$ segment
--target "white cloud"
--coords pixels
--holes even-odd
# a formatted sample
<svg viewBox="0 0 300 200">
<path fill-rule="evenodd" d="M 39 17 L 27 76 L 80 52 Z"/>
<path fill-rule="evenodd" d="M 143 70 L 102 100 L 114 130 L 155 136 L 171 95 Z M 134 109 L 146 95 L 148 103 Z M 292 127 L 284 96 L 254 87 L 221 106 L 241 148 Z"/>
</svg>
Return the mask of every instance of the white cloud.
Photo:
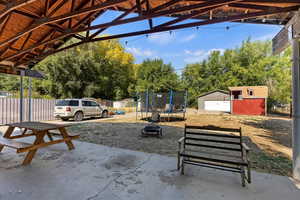
<svg viewBox="0 0 300 200">
<path fill-rule="evenodd" d="M 181 42 L 188 42 L 196 38 L 196 34 L 191 34 L 187 36 L 186 36 L 181 39 Z"/>
<path fill-rule="evenodd" d="M 164 45 L 168 44 L 175 40 L 175 34 L 173 33 L 170 34 L 169 32 L 161 32 L 163 33 L 153 34 L 149 35 L 148 39 L 149 41 L 157 44 Z"/>
<path fill-rule="evenodd" d="M 275 35 L 276 34 L 268 34 L 254 38 L 254 41 L 261 41 L 272 40 Z"/>
<path fill-rule="evenodd" d="M 135 55 L 136 56 L 148 57 L 152 57 L 155 56 L 156 53 L 155 52 L 150 50 L 146 50 L 134 47 L 126 47 L 126 50 L 131 53 Z"/>
<path fill-rule="evenodd" d="M 211 49 L 207 51 L 201 50 L 197 50 L 193 51 L 189 50 L 184 50 L 184 52 L 186 56 L 184 59 L 185 62 L 187 63 L 191 63 L 200 62 L 207 58 L 213 51 L 218 51 L 222 54 L 223 54 L 225 50 L 223 49 Z"/>
</svg>

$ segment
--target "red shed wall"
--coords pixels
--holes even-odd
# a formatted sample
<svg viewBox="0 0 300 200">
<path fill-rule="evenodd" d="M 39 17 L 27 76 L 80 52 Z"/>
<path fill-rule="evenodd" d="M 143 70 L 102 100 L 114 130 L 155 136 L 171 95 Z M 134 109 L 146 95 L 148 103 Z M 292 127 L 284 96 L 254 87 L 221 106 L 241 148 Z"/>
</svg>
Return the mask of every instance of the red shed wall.
<svg viewBox="0 0 300 200">
<path fill-rule="evenodd" d="M 263 98 L 260 98 L 256 99 L 248 99 L 236 100 L 232 100 L 232 113 L 234 114 L 253 115 L 265 115 L 265 99 Z"/>
</svg>

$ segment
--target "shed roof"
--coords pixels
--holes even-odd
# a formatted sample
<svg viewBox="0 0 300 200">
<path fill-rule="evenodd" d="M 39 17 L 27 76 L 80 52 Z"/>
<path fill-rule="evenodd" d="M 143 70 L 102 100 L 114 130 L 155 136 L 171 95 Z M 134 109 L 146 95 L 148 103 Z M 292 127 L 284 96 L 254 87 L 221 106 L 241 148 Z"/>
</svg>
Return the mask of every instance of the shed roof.
<svg viewBox="0 0 300 200">
<path fill-rule="evenodd" d="M 218 90 L 215 90 L 202 94 L 199 96 L 198 97 L 198 98 L 209 95 L 213 93 L 219 92 L 225 94 L 229 95 L 229 91 L 222 90 L 216 89 Z"/>
<path fill-rule="evenodd" d="M 233 22 L 250 23 L 275 24 L 286 24 L 300 7 L 300 0 L 190 0 L 4 0 L 0 0 L 0 68 L 18 68 L 22 69 L 35 64 L 49 55 L 84 43 L 151 33 L 205 25 L 229 21 Z M 95 37 L 109 27 L 140 21 L 147 20 L 149 24 L 149 29 L 138 31 L 130 32 L 99 38 Z M 90 24 L 95 18 L 99 17 L 108 10 L 124 11 L 121 15 L 109 22 L 93 25 Z M 154 26 L 152 19 L 162 16 L 166 16 L 175 18 L 168 22 Z M 62 46 L 69 38 L 75 38 L 79 39 L 79 43 L 62 48 Z M 198 21 L 181 24 L 187 19 L 195 19 Z M 129 13 L 137 13 L 138 15 L 128 18 Z M 79 35 L 79 33 L 87 30 L 86 36 Z M 89 34 L 89 30 L 96 30 L 96 33 Z"/>
</svg>

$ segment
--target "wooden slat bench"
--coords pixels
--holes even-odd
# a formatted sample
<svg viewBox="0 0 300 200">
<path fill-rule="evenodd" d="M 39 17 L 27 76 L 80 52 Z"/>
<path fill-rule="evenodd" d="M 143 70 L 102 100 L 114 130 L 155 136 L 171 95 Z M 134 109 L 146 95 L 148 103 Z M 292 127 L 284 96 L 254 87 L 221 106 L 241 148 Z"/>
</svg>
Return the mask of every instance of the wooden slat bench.
<svg viewBox="0 0 300 200">
<path fill-rule="evenodd" d="M 224 128 L 212 126 L 195 126 L 185 125 L 184 132 L 184 136 L 178 142 L 179 147 L 178 150 L 178 162 L 177 166 L 178 170 L 181 170 L 181 174 L 184 174 L 184 165 L 187 164 L 217 169 L 239 173 L 241 174 L 242 184 L 244 188 L 246 181 L 251 184 L 251 176 L 250 163 L 248 155 L 249 149 L 246 144 L 242 142 L 242 133 L 241 129 Z"/>
<path fill-rule="evenodd" d="M 33 145 L 31 144 L 22 142 L 18 142 L 11 139 L 7 139 L 2 137 L 0 137 L 0 145 L 15 149 L 16 149 L 18 153 L 21 149 L 27 148 Z"/>
</svg>

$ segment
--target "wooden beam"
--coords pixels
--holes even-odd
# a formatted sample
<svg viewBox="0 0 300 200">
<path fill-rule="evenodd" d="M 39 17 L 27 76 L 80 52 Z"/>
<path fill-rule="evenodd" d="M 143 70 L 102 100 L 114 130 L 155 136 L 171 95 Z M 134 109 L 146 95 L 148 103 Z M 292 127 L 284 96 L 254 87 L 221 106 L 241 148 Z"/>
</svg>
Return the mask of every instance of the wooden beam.
<svg viewBox="0 0 300 200">
<path fill-rule="evenodd" d="M 201 9 L 213 7 L 213 3 L 210 1 L 206 3 L 204 3 L 196 4 L 188 6 L 184 6 L 158 12 L 154 13 L 150 12 L 152 13 L 148 15 L 139 16 L 125 19 L 96 25 L 90 27 L 89 30 L 99 29 L 102 28 L 106 28 L 112 26 L 121 25 L 134 22 L 140 21 L 157 17 L 166 16 L 172 14 L 198 9 Z M 89 28 L 81 28 L 83 29 L 79 29 L 73 32 L 74 33 L 82 32 L 88 30 L 88 29 Z M 215 0 L 212 2 L 216 2 L 220 3 L 223 2 L 227 2 L 230 0 Z"/>
<path fill-rule="evenodd" d="M 22 0 L 17 2 L 15 1 L 10 2 L 12 3 L 8 3 L 7 2 L 6 7 L 3 11 L 2 9 L 0 13 L 0 18 L 1 18 L 13 10 L 20 8 L 26 5 L 34 2 L 38 0 Z"/>
<path fill-rule="evenodd" d="M 140 16 L 141 14 L 142 16 L 142 9 L 140 0 L 136 0 L 136 4 L 137 10 Z"/>
<path fill-rule="evenodd" d="M 194 17 L 196 17 L 210 11 L 222 6 L 227 5 L 230 3 L 242 1 L 243 0 L 227 0 L 223 1 L 209 1 L 209 2 L 204 9 L 198 10 L 188 15 L 183 16 L 165 23 L 161 24 L 155 27 L 160 27 L 167 26 L 181 22 L 185 20 L 190 19 Z"/>
<path fill-rule="evenodd" d="M 299 9 L 300 6 L 291 6 L 293 7 L 282 8 L 278 8 L 274 10 L 249 13 L 241 15 L 232 16 L 221 18 L 203 21 L 177 25 L 167 27 L 163 27 L 155 28 L 151 30 L 138 31 L 130 33 L 119 34 L 117 35 L 98 38 L 96 38 L 92 40 L 83 41 L 79 44 L 87 43 L 86 42 L 100 41 L 104 40 L 120 38 L 134 36 L 138 35 L 154 33 L 185 28 L 205 25 L 218 23 L 230 21 L 237 21 L 239 20 L 252 18 L 264 16 L 274 14 L 285 12 L 295 11 Z M 25 53 L 30 50 L 36 48 L 36 46 L 34 46 L 26 50 L 19 52 L 14 55 L 9 56 L 0 60 L 0 62 L 5 60 L 9 60 L 19 55 L 20 54 Z M 82 32 L 82 30 L 92 29 L 96 27 L 99 27 L 104 28 L 112 26 L 113 22 L 109 23 L 107 23 L 100 25 L 92 26 L 88 28 L 80 29 L 78 29 L 78 32 Z M 45 43 L 49 43 L 54 41 L 46 41 Z M 44 43 L 40 43 L 42 44 L 37 44 L 39 45 L 43 45 Z M 72 32 L 75 33 L 76 31 Z M 64 37 L 66 36 L 61 36 Z"/>
<path fill-rule="evenodd" d="M 147 12 L 146 10 L 147 14 L 150 14 L 151 10 L 151 6 L 149 0 L 146 0 L 146 6 Z M 150 29 L 154 28 L 153 27 L 153 22 L 152 18 L 150 19 L 148 19 L 148 21 Z"/>
<path fill-rule="evenodd" d="M 108 0 L 103 3 L 99 4 L 99 5 L 81 9 L 82 10 L 76 10 L 76 11 L 61 15 L 50 18 L 45 17 L 40 19 L 34 23 L 24 30 L 25 31 L 20 32 L 13 37 L 10 38 L 0 43 L 0 47 L 1 47 L 12 41 L 13 41 L 30 32 L 35 30 L 43 25 L 51 23 L 56 22 L 74 17 L 90 13 L 96 11 L 104 9 L 108 7 L 122 3 L 128 0 Z"/>
<path fill-rule="evenodd" d="M 131 13 L 135 10 L 137 9 L 137 5 L 134 6 L 130 9 L 125 12 L 124 12 L 116 18 L 113 20 L 111 21 L 114 22 L 124 18 L 125 17 Z M 99 34 L 107 29 L 108 27 L 104 28 L 103 28 L 97 31 L 90 36 L 90 40 L 91 39 L 95 37 Z M 144 2 L 141 2 L 142 5 L 145 1 L 142 1 Z"/>
<path fill-rule="evenodd" d="M 291 6 L 293 7 L 280 8 L 270 11 L 262 11 L 244 14 L 240 15 L 224 17 L 224 18 L 209 20 L 198 22 L 194 22 L 190 23 L 171 26 L 158 28 L 155 28 L 151 30 L 146 30 L 127 33 L 108 36 L 97 38 L 95 38 L 91 40 L 79 42 L 60 49 L 56 49 L 56 50 L 40 56 L 39 60 L 41 60 L 46 57 L 55 53 L 57 53 L 86 43 L 95 42 L 120 38 L 135 36 L 160 32 L 182 29 L 191 27 L 200 26 L 219 23 L 226 22 L 231 22 L 240 20 L 245 19 L 260 17 L 268 15 L 281 13 L 286 12 L 295 11 L 299 9 L 299 6 Z"/>
<path fill-rule="evenodd" d="M 22 51 L 30 38 L 32 34 L 32 32 L 30 32 L 25 39 L 21 47 L 21 49 Z"/>
<path fill-rule="evenodd" d="M 50 44 L 56 41 L 61 40 L 69 36 L 71 36 L 74 34 L 72 33 L 66 33 L 53 39 L 45 40 L 52 34 L 48 34 L 43 38 L 35 44 L 32 46 L 26 49 L 22 50 L 21 51 L 14 54 L 8 57 L 2 59 L 0 60 L 12 59 L 16 57 L 31 51 L 41 46 L 45 45 Z M 95 15 L 99 15 L 98 16 L 104 13 L 104 11 L 100 11 L 98 14 L 97 13 L 91 13 L 84 18 L 77 22 L 73 27 L 74 28 L 76 28 L 80 26 L 84 25 L 87 20 L 90 19 L 91 16 Z M 54 29 L 53 31 L 55 31 Z"/>
<path fill-rule="evenodd" d="M 232 3 L 228 4 L 229 7 L 240 8 L 248 9 L 263 10 L 268 10 L 276 8 L 281 8 L 278 6 L 269 6 L 259 5 L 249 4 L 245 4 L 242 2 L 238 3 Z"/>
<path fill-rule="evenodd" d="M 174 5 L 175 4 L 183 0 L 172 0 L 164 4 L 158 6 L 152 9 L 151 10 L 152 13 L 158 11 L 158 10 L 162 10 Z"/>
<path fill-rule="evenodd" d="M 47 12 L 50 14 L 46 15 L 50 17 L 52 16 L 64 5 L 70 0 L 64 0 L 60 1 L 55 1 L 59 4 L 57 6 L 56 3 L 53 5 L 51 7 Z"/>
<path fill-rule="evenodd" d="M 46 40 L 45 39 L 49 38 L 52 39 L 52 35 L 57 31 L 65 33 L 64 27 L 60 27 L 60 24 L 47 24 L 49 25 L 54 29 L 48 34 L 44 36 L 46 37 L 44 37 L 38 41 L 37 40 L 37 44 L 39 44 Z M 101 11 L 100 13 L 96 12 L 88 14 L 88 15 L 79 21 L 74 25 L 74 28 L 76 28 L 80 26 L 84 25 L 86 20 L 94 16 L 98 13 L 98 14 L 102 13 L 100 14 L 104 13 Z M 77 7 L 80 9 L 86 5 L 86 4 L 89 0 L 85 1 L 84 1 Z M 33 48 L 28 51 L 26 51 L 26 53 L 30 53 L 32 51 L 36 49 L 34 48 Z M 76 37 L 81 40 L 83 40 L 83 37 L 81 36 L 79 37 L 78 35 L 74 37 Z M 27 55 L 25 53 L 19 60 L 18 62 L 21 62 L 21 59 Z M 65 21 L 61 21 L 62 25 L 66 20 L 63 20 Z M 57 25 L 59 27 L 53 27 L 53 25 Z M 47 48 L 46 47 L 46 44 L 45 44 L 43 49 Z M 67 36 L 71 36 L 73 34 L 68 34 Z M 66 35 L 63 37 L 60 38 L 62 39 L 66 37 Z M 22 55 L 23 53 L 22 54 L 18 54 L 18 55 Z M 39 45 L 39 47 L 41 46 L 43 45 Z M 21 53 L 23 50 L 22 48 L 22 50 Z M 32 33 L 31 31 L 30 33 Z"/>
</svg>

